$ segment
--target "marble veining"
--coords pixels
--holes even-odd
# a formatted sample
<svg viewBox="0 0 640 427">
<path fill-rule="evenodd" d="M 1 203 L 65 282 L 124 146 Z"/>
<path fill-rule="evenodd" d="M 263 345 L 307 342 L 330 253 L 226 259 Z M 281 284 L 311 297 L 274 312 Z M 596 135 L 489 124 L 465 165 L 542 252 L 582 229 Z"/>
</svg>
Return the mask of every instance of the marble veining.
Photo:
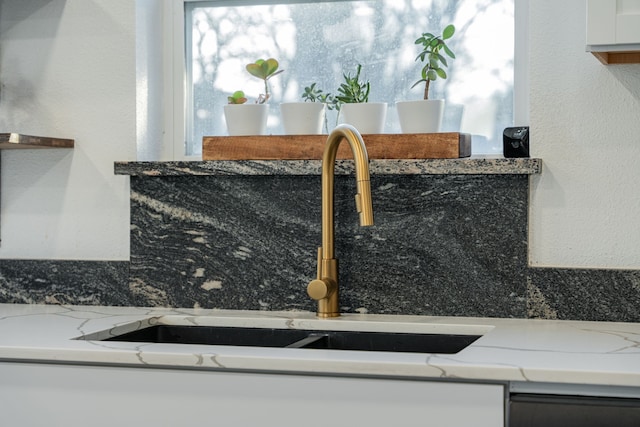
<svg viewBox="0 0 640 427">
<path fill-rule="evenodd" d="M 587 322 L 482 318 L 372 315 L 348 314 L 335 320 L 318 320 L 311 313 L 143 308 L 0 304 L 0 361 L 16 361 L 136 366 L 217 370 L 281 372 L 346 375 L 367 375 L 432 379 L 442 378 L 475 381 L 513 382 L 622 387 L 639 395 L 640 377 L 640 325 L 632 323 Z M 482 337 L 457 354 L 422 354 L 220 346 L 98 341 L 96 334 L 108 336 L 157 322 L 257 327 L 368 330 L 392 330 L 448 333 L 458 331 L 481 332 Z"/>
</svg>

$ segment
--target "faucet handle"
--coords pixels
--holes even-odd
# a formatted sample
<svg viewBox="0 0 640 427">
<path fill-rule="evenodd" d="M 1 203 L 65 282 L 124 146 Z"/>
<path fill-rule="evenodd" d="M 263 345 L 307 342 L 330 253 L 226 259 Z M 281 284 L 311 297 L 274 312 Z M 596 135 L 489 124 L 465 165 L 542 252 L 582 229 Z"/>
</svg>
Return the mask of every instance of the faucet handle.
<svg viewBox="0 0 640 427">
<path fill-rule="evenodd" d="M 307 287 L 307 294 L 313 299 L 319 301 L 330 297 L 338 288 L 336 281 L 328 277 L 325 277 L 324 265 L 322 254 L 322 247 L 319 247 L 317 253 L 317 272 L 316 279 L 310 282 Z M 334 261 L 334 262 L 329 265 L 335 265 L 335 259 Z"/>
<path fill-rule="evenodd" d="M 328 278 L 318 279 L 313 280 L 308 284 L 307 291 L 308 295 L 313 299 L 317 301 L 330 297 L 337 289 L 337 285 L 335 281 Z"/>
</svg>

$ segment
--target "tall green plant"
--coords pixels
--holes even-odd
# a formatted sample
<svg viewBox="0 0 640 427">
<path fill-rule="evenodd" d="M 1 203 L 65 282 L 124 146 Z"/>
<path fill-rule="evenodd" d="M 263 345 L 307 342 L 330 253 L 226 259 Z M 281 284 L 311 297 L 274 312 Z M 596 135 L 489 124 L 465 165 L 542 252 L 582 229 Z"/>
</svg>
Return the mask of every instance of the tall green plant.
<svg viewBox="0 0 640 427">
<path fill-rule="evenodd" d="M 447 79 L 447 74 L 445 70 L 448 66 L 447 59 L 441 53 L 442 50 L 450 59 L 455 59 L 455 55 L 446 44 L 444 40 L 448 40 L 455 34 L 455 29 L 454 25 L 450 24 L 443 31 L 442 36 L 437 36 L 430 33 L 423 33 L 421 37 L 416 40 L 415 44 L 422 46 L 422 50 L 416 58 L 416 61 L 420 60 L 425 63 L 421 71 L 421 79 L 414 83 L 412 88 L 421 83 L 425 82 L 424 99 L 428 99 L 430 83 L 440 78 Z"/>
</svg>

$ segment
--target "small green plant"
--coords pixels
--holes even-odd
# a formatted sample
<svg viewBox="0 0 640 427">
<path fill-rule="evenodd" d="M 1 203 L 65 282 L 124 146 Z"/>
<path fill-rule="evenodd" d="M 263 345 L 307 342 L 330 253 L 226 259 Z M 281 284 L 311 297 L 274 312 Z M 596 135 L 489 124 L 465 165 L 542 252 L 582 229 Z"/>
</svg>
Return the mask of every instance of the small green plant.
<svg viewBox="0 0 640 427">
<path fill-rule="evenodd" d="M 231 96 L 227 97 L 229 105 L 230 104 L 243 104 L 247 102 L 247 99 L 243 91 L 239 90 L 240 91 L 235 91 Z"/>
<path fill-rule="evenodd" d="M 335 98 L 332 94 L 326 93 L 322 90 L 316 88 L 317 83 L 313 82 L 310 86 L 304 88 L 304 91 L 301 96 L 304 101 L 309 102 L 317 102 L 324 103 L 329 110 L 335 109 L 337 102 Z"/>
<path fill-rule="evenodd" d="M 337 100 L 331 93 L 327 93 L 320 89 L 316 87 L 317 83 L 313 82 L 310 86 L 304 88 L 304 91 L 301 96 L 305 102 L 319 102 L 325 104 L 327 110 L 339 109 L 339 104 Z M 324 122 L 325 131 L 328 132 L 328 119 L 325 113 Z"/>
<path fill-rule="evenodd" d="M 416 40 L 415 44 L 422 46 L 423 50 L 415 59 L 425 63 L 421 71 L 421 79 L 414 83 L 412 88 L 421 83 L 425 82 L 424 99 L 428 99 L 430 83 L 438 78 L 447 79 L 447 74 L 444 68 L 448 67 L 447 59 L 440 53 L 441 49 L 450 59 L 455 59 L 455 55 L 444 42 L 450 38 L 455 34 L 455 29 L 454 25 L 450 24 L 443 31 L 442 36 L 437 36 L 430 33 L 423 33 L 421 37 Z"/>
<path fill-rule="evenodd" d="M 368 80 L 364 82 L 360 81 L 361 68 L 363 67 L 358 63 L 357 68 L 356 75 L 352 77 L 351 74 L 343 74 L 344 82 L 339 87 L 337 91 L 338 95 L 336 96 L 337 104 L 336 108 L 339 110 L 342 103 L 366 103 L 368 100 L 370 89 L 370 83 Z"/>
<path fill-rule="evenodd" d="M 283 72 L 285 70 L 278 70 L 279 64 L 277 60 L 273 58 L 266 59 L 268 60 L 258 59 L 253 63 L 246 65 L 246 70 L 252 75 L 264 81 L 264 93 L 259 95 L 259 97 L 256 102 L 258 104 L 264 104 L 269 100 L 270 96 L 268 81 L 271 78 Z"/>
</svg>

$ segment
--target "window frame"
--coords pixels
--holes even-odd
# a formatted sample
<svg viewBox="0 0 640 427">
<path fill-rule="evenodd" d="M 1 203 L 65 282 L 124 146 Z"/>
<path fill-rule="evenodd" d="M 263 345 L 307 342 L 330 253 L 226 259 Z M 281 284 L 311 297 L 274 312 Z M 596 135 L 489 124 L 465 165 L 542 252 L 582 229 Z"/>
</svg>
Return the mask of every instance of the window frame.
<svg viewBox="0 0 640 427">
<path fill-rule="evenodd" d="M 186 126 L 188 115 L 186 104 L 188 67 L 186 61 L 186 47 L 189 41 L 185 31 L 185 3 L 214 2 L 232 4 L 237 6 L 282 3 L 305 3 L 309 0 L 236 0 L 232 2 L 228 0 L 163 0 L 163 19 L 164 35 L 163 39 L 164 109 L 164 120 L 165 126 L 162 144 L 162 160 L 187 161 L 200 161 L 202 156 L 189 156 L 185 154 L 187 130 Z M 514 0 L 515 21 L 514 48 L 514 102 L 513 109 L 515 126 L 529 125 L 529 0 Z M 316 0 L 316 2 L 331 2 L 335 0 Z"/>
</svg>

